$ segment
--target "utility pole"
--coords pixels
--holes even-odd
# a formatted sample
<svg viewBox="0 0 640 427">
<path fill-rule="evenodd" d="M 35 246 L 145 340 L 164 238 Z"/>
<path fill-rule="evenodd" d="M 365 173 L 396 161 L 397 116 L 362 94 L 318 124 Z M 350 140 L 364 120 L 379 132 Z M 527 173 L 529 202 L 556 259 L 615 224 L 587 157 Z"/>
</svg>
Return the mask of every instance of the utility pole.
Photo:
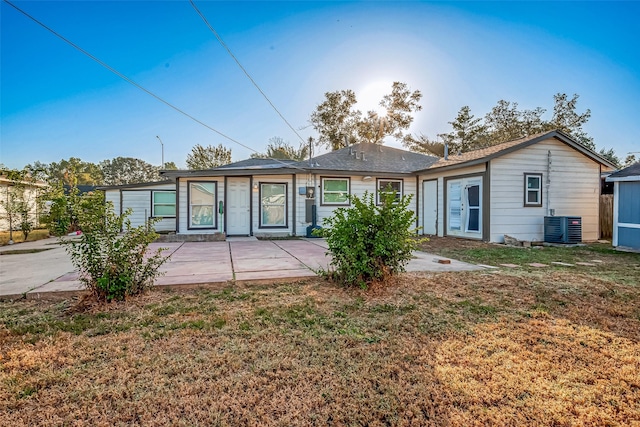
<svg viewBox="0 0 640 427">
<path fill-rule="evenodd" d="M 162 164 L 161 169 L 164 169 L 164 145 L 162 141 L 159 136 L 156 135 L 156 137 L 159 141 L 161 145 L 161 150 L 162 156 L 161 161 L 162 159 Z"/>
</svg>

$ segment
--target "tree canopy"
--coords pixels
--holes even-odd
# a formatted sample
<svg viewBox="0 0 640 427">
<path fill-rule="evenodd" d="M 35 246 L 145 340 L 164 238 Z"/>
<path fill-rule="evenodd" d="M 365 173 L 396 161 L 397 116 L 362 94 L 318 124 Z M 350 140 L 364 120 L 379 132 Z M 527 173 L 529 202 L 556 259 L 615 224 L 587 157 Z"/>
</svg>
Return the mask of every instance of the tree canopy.
<svg viewBox="0 0 640 427">
<path fill-rule="evenodd" d="M 531 110 L 518 108 L 518 103 L 504 100 L 500 100 L 491 110 L 482 117 L 474 117 L 469 106 L 463 106 L 459 111 L 455 119 L 449 123 L 452 129 L 450 132 L 438 135 L 442 142 L 448 144 L 450 153 L 465 152 L 493 145 L 547 131 L 556 130 L 562 131 L 590 150 L 595 151 L 596 147 L 592 139 L 582 127 L 589 121 L 592 112 L 588 109 L 581 113 L 577 112 L 577 102 L 580 95 L 574 94 L 571 98 L 562 92 L 553 96 L 554 102 L 552 117 L 545 120 L 546 109 L 539 107 Z M 420 152 L 433 153 L 432 148 L 437 147 L 439 142 L 433 141 L 423 135 L 415 137 L 406 137 L 404 143 L 409 149 Z M 601 150 L 600 154 L 611 159 L 612 150 Z"/>
<path fill-rule="evenodd" d="M 275 136 L 270 138 L 265 153 L 255 153 L 250 156 L 253 158 L 258 158 L 287 159 L 299 161 L 304 160 L 309 156 L 309 145 L 301 143 L 297 149 L 292 146 L 291 144 L 280 137 Z"/>
<path fill-rule="evenodd" d="M 193 170 L 199 170 L 210 169 L 227 164 L 231 163 L 231 149 L 228 149 L 221 144 L 215 147 L 211 145 L 204 147 L 197 143 L 192 149 L 191 153 L 188 154 L 186 160 L 187 168 Z"/>
<path fill-rule="evenodd" d="M 311 124 L 318 133 L 318 144 L 326 146 L 334 150 L 342 148 L 349 143 L 383 143 L 385 138 L 391 137 L 402 142 L 406 137 L 405 132 L 410 126 L 413 121 L 413 113 L 423 109 L 419 103 L 422 97 L 421 91 L 411 91 L 406 83 L 393 82 L 390 94 L 385 95 L 378 105 L 385 110 L 384 116 L 370 110 L 363 116 L 362 112 L 354 108 L 357 103 L 356 94 L 351 90 L 343 90 L 325 93 L 325 100 L 317 106 L 310 118 Z"/>
<path fill-rule="evenodd" d="M 103 173 L 104 178 L 103 185 L 119 185 L 157 181 L 159 180 L 158 167 L 152 165 L 140 159 L 128 157 L 117 157 L 113 159 L 101 161 L 99 165 Z"/>
</svg>

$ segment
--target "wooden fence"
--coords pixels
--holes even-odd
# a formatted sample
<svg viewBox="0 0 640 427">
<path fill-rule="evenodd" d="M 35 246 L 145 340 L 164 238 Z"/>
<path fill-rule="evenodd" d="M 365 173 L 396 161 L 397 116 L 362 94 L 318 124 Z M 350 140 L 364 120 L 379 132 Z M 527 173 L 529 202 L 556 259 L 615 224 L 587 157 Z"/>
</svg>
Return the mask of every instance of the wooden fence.
<svg viewBox="0 0 640 427">
<path fill-rule="evenodd" d="M 613 230 L 613 194 L 605 194 L 600 196 L 600 239 L 611 239 Z"/>
</svg>

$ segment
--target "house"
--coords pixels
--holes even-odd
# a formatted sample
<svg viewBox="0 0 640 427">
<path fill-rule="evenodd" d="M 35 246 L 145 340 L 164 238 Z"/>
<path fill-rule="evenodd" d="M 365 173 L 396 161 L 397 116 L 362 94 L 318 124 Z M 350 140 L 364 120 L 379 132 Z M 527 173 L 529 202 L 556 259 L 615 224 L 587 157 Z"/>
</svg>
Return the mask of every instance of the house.
<svg viewBox="0 0 640 427">
<path fill-rule="evenodd" d="M 29 210 L 29 214 L 28 218 L 34 225 L 38 226 L 41 213 L 37 198 L 40 192 L 48 185 L 41 181 L 18 181 L 11 179 L 5 175 L 0 175 L 0 199 L 3 203 L 0 203 L 0 231 L 9 231 L 11 221 L 11 227 L 14 231 L 20 228 L 19 218 L 19 214 L 9 215 L 5 207 L 11 203 L 10 198 L 11 191 L 15 192 L 17 188 L 25 191 L 19 194 L 15 193 L 18 201 L 24 201 Z"/>
<path fill-rule="evenodd" d="M 348 194 L 360 195 L 390 187 L 400 195 L 413 195 L 409 208 L 417 214 L 416 226 L 421 228 L 421 233 L 502 242 L 505 234 L 524 240 L 542 240 L 544 215 L 566 215 L 581 216 L 583 220 L 583 240 L 596 240 L 598 236 L 600 173 L 614 167 L 607 160 L 585 148 L 560 132 L 553 131 L 442 159 L 376 144 L 358 144 L 299 162 L 270 159 L 249 159 L 208 170 L 179 170 L 163 171 L 164 182 L 104 188 L 107 197 L 119 211 L 132 206 L 136 222 L 143 223 L 148 217 L 161 216 L 165 229 L 187 238 L 191 235 L 288 236 L 304 235 L 312 220 L 312 206 L 316 207 L 318 224 L 333 213 L 334 209 L 349 205 Z"/>
<path fill-rule="evenodd" d="M 640 161 L 626 168 L 609 175 L 606 181 L 613 182 L 614 186 L 613 240 L 612 242 L 613 246 L 623 250 L 629 250 L 640 251 Z"/>
</svg>

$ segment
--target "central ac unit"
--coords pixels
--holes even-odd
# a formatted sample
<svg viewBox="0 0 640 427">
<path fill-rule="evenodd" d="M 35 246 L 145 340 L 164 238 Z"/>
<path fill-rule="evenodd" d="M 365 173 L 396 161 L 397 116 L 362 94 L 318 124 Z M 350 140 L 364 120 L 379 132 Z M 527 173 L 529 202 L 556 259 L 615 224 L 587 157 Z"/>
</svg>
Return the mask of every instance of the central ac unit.
<svg viewBox="0 0 640 427">
<path fill-rule="evenodd" d="M 544 241 L 550 243 L 576 244 L 582 242 L 582 224 L 581 217 L 569 216 L 544 216 Z"/>
</svg>

